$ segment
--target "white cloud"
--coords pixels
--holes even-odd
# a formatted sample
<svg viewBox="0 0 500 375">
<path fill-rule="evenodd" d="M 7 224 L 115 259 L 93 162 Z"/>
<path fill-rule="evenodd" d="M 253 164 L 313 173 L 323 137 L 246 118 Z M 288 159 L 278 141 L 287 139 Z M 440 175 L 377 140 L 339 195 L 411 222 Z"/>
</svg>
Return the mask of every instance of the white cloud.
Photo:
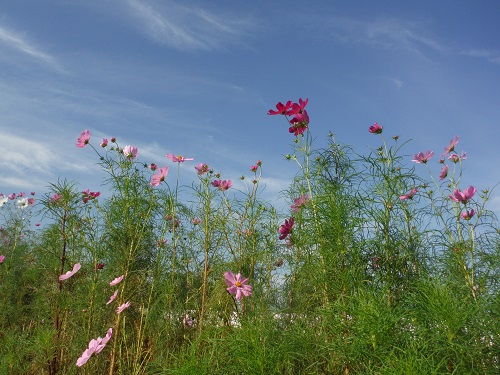
<svg viewBox="0 0 500 375">
<path fill-rule="evenodd" d="M 168 1 L 156 2 L 141 0 L 128 0 L 129 16 L 139 20 L 140 24 L 136 25 L 138 29 L 145 33 L 156 42 L 169 45 L 182 50 L 211 50 L 236 41 L 237 37 L 247 32 L 253 25 L 248 19 L 239 19 L 233 16 L 215 14 L 195 6 L 181 6 Z"/>
<path fill-rule="evenodd" d="M 488 61 L 495 64 L 500 65 L 500 52 L 495 50 L 477 49 L 470 49 L 468 50 L 464 50 L 460 51 L 461 56 L 462 55 L 486 59 Z"/>
</svg>

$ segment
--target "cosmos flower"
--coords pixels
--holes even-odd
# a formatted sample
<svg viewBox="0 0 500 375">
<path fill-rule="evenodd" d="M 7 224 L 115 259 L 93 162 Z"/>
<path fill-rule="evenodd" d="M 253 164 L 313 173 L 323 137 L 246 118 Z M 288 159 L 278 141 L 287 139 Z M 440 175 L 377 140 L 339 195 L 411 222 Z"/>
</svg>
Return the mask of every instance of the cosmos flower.
<svg viewBox="0 0 500 375">
<path fill-rule="evenodd" d="M 400 196 L 400 200 L 412 199 L 418 191 L 418 190 L 419 189 L 415 188 L 408 193 L 402 196 Z"/>
<path fill-rule="evenodd" d="M 286 238 L 288 234 L 290 234 L 292 230 L 294 223 L 294 219 L 292 216 L 289 220 L 285 220 L 284 224 L 281 225 L 279 229 L 280 236 L 279 239 L 282 240 Z"/>
<path fill-rule="evenodd" d="M 466 204 L 474 195 L 477 191 L 477 189 L 472 186 L 471 185 L 468 189 L 461 191 L 460 192 L 457 188 L 453 193 L 453 194 L 449 196 L 452 200 L 458 203 L 460 202 L 464 204 Z"/>
<path fill-rule="evenodd" d="M 97 339 L 93 339 L 89 342 L 88 347 L 82 354 L 78 359 L 76 363 L 76 366 L 80 367 L 84 365 L 90 358 L 94 353 L 96 354 L 100 353 L 110 339 L 112 335 L 112 328 L 109 328 L 105 337 L 104 338 L 98 337 Z"/>
<path fill-rule="evenodd" d="M 88 130 L 84 130 L 77 139 L 76 146 L 76 147 L 80 148 L 84 148 L 89 142 L 90 138 L 90 131 Z"/>
<path fill-rule="evenodd" d="M 81 264 L 80 263 L 76 263 L 71 271 L 69 271 L 62 275 L 60 275 L 59 280 L 62 281 L 67 279 L 71 277 L 81 268 Z"/>
<path fill-rule="evenodd" d="M 453 151 L 454 151 L 456 145 L 458 144 L 459 140 L 459 136 L 456 135 L 452 140 L 451 140 L 449 145 L 445 147 L 445 153 L 442 155 L 444 156 L 448 154 Z"/>
<path fill-rule="evenodd" d="M 116 290 L 112 296 L 111 296 L 109 300 L 106 304 L 107 305 L 111 303 L 116 299 L 118 292 L 118 290 Z"/>
<path fill-rule="evenodd" d="M 276 104 L 276 108 L 277 110 L 270 109 L 268 112 L 268 115 L 288 115 L 292 107 L 292 103 L 290 100 L 285 103 L 284 105 L 282 102 L 280 102 Z"/>
<path fill-rule="evenodd" d="M 118 284 L 123 280 L 124 276 L 123 274 L 122 276 L 118 277 L 111 281 L 109 285 L 112 286 L 114 286 Z"/>
<path fill-rule="evenodd" d="M 174 162 L 177 162 L 182 163 L 186 161 L 194 160 L 194 158 L 186 158 L 180 155 L 176 156 L 173 154 L 166 154 L 166 157 Z"/>
<path fill-rule="evenodd" d="M 447 165 L 443 165 L 440 172 L 439 177 L 440 180 L 442 180 L 446 178 L 448 174 L 449 167 Z"/>
<path fill-rule="evenodd" d="M 170 169 L 166 166 L 162 168 L 159 168 L 157 172 L 157 173 L 152 176 L 151 179 L 150 185 L 153 186 L 158 186 L 164 181 L 168 174 L 169 170 Z"/>
<path fill-rule="evenodd" d="M 230 270 L 224 273 L 225 281 L 228 286 L 227 290 L 231 295 L 236 294 L 236 299 L 241 300 L 244 295 L 248 297 L 252 294 L 252 286 L 247 284 L 248 278 L 242 279 L 240 272 L 235 276 Z"/>
<path fill-rule="evenodd" d="M 426 163 L 434 156 L 434 152 L 432 152 L 429 150 L 427 150 L 425 154 L 422 152 L 420 152 L 414 155 L 414 159 L 411 161 L 418 163 Z"/>
<path fill-rule="evenodd" d="M 133 159 L 137 157 L 138 155 L 138 150 L 136 147 L 129 145 L 128 145 L 124 147 L 122 151 L 124 155 L 127 159 Z"/>
<path fill-rule="evenodd" d="M 196 170 L 198 174 L 198 175 L 202 175 L 208 172 L 209 171 L 209 167 L 208 165 L 203 163 L 199 163 L 198 165 L 194 167 Z"/>
<path fill-rule="evenodd" d="M 129 307 L 132 304 L 129 302 L 127 302 L 119 306 L 116 312 L 118 313 L 116 314 L 119 314 Z"/>
<path fill-rule="evenodd" d="M 474 209 L 470 210 L 467 210 L 461 213 L 461 217 L 465 220 L 470 220 L 475 214 L 476 213 Z"/>
<path fill-rule="evenodd" d="M 309 199 L 309 194 L 306 195 L 302 195 L 298 198 L 294 199 L 294 204 L 291 205 L 291 211 L 295 213 L 297 212 L 308 203 Z"/>
<path fill-rule="evenodd" d="M 369 127 L 368 131 L 373 134 L 381 134 L 383 130 L 383 129 L 378 123 L 374 123 L 373 125 Z"/>
</svg>

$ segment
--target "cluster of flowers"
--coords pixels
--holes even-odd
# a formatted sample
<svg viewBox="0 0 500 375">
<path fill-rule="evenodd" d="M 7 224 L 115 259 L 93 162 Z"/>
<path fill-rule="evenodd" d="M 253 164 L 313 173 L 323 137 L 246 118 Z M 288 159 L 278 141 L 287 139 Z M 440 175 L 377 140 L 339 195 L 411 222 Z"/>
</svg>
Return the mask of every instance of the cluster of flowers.
<svg viewBox="0 0 500 375">
<path fill-rule="evenodd" d="M 280 234 L 279 239 L 282 240 L 286 239 L 291 233 L 295 222 L 295 218 L 291 217 L 287 221 L 286 218 L 284 224 L 282 224 L 278 230 Z M 294 199 L 294 203 L 290 207 L 292 212 L 295 213 L 299 212 L 302 208 L 306 206 L 309 201 L 309 194 L 305 194 L 307 195 L 302 195 L 298 198 Z M 289 238 L 288 241 L 289 243 Z"/>
<path fill-rule="evenodd" d="M 276 104 L 276 110 L 270 109 L 268 112 L 269 115 L 284 115 L 287 119 L 290 126 L 289 129 L 289 133 L 293 133 L 295 137 L 302 134 L 307 130 L 310 120 L 307 111 L 305 108 L 309 100 L 307 99 L 303 101 L 300 97 L 299 103 L 295 103 L 289 100 L 284 104 L 280 102 Z M 289 117 L 293 117 L 290 120 Z"/>
<path fill-rule="evenodd" d="M 21 192 L 17 194 L 16 193 L 12 193 L 6 196 L 2 193 L 0 193 L 0 207 L 4 206 L 9 200 L 12 201 L 17 199 L 16 204 L 17 207 L 22 209 L 27 207 L 29 206 L 33 206 L 36 200 L 32 197 L 35 195 L 35 192 L 31 192 L 31 197 L 27 197 L 25 192 Z"/>
<path fill-rule="evenodd" d="M 460 156 L 454 151 L 459 141 L 459 136 L 455 136 L 450 142 L 448 146 L 445 147 L 444 152 L 441 156 L 439 163 L 443 164 L 438 179 L 443 180 L 447 177 L 449 169 L 448 165 L 445 164 L 445 157 L 453 163 L 457 163 L 467 159 L 467 154 L 463 150 Z M 477 191 L 477 190 L 474 186 L 470 186 L 469 188 L 462 191 L 455 189 L 449 198 L 455 202 L 466 204 L 470 201 Z M 418 164 L 425 164 L 434 156 L 434 152 L 426 149 L 426 152 L 420 152 L 414 155 L 414 159 L 411 160 Z M 377 123 L 375 123 L 369 127 L 369 132 L 373 134 L 382 134 L 383 128 Z M 412 199 L 418 192 L 418 188 L 413 188 L 406 194 L 399 197 L 402 200 Z M 470 220 L 475 215 L 476 211 L 472 209 L 470 210 L 466 210 L 460 214 L 464 220 Z"/>
</svg>

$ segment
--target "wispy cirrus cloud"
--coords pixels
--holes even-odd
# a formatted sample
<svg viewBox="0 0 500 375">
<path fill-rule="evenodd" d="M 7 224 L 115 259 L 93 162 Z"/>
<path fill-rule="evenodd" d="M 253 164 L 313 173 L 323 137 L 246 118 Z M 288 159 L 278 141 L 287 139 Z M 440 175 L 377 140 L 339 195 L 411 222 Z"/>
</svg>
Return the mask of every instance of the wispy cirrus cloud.
<svg viewBox="0 0 500 375">
<path fill-rule="evenodd" d="M 473 57 L 486 59 L 488 61 L 495 64 L 500 65 L 500 52 L 496 50 L 476 49 L 470 49 L 466 50 L 463 50 L 458 54 Z"/>
<path fill-rule="evenodd" d="M 129 16 L 139 21 L 136 27 L 157 42 L 182 50 L 210 50 L 218 48 L 226 44 L 231 44 L 237 42 L 239 37 L 255 27 L 254 23 L 250 20 L 227 15 L 219 15 L 196 6 L 179 5 L 169 1 L 158 2 L 141 0 L 128 0 Z"/>
<path fill-rule="evenodd" d="M 61 67 L 54 57 L 37 46 L 35 44 L 19 33 L 0 25 L 0 47 L 3 46 L 22 54 L 30 57 L 37 62 L 42 63 L 56 70 L 62 71 Z M 9 56 L 13 56 L 10 53 Z"/>
</svg>

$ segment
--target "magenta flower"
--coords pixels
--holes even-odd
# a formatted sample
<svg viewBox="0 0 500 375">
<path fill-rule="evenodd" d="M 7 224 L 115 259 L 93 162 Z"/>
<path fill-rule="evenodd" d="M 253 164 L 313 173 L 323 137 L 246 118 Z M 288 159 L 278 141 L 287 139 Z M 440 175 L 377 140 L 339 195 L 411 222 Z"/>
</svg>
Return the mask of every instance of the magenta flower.
<svg viewBox="0 0 500 375">
<path fill-rule="evenodd" d="M 294 199 L 294 204 L 291 205 L 291 208 L 292 212 L 296 213 L 297 212 L 308 203 L 309 199 L 309 194 L 305 195 L 302 195 L 298 198 Z"/>
<path fill-rule="evenodd" d="M 209 167 L 208 165 L 203 163 L 199 163 L 198 165 L 194 167 L 196 170 L 198 174 L 198 175 L 202 175 L 208 172 L 209 171 Z"/>
<path fill-rule="evenodd" d="M 378 123 L 374 123 L 373 125 L 368 128 L 369 132 L 373 134 L 381 134 L 383 130 L 383 129 Z"/>
<path fill-rule="evenodd" d="M 445 147 L 445 152 L 443 155 L 443 156 L 448 154 L 453 151 L 454 151 L 455 147 L 458 143 L 459 141 L 459 137 L 457 136 L 455 136 L 454 139 L 451 140 L 449 145 Z"/>
<path fill-rule="evenodd" d="M 108 143 L 108 140 L 105 138 L 103 138 L 100 144 L 100 146 L 104 148 L 107 147 Z"/>
<path fill-rule="evenodd" d="M 93 339 L 89 342 L 88 347 L 82 354 L 78 359 L 76 363 L 76 366 L 80 367 L 84 365 L 90 358 L 94 353 L 96 354 L 100 353 L 110 339 L 112 335 L 112 328 L 109 328 L 105 337 L 104 338 L 98 337 L 97 339 Z"/>
<path fill-rule="evenodd" d="M 308 99 L 307 97 L 305 101 L 302 100 L 302 98 L 299 98 L 299 103 L 293 103 L 292 106 L 291 110 L 286 114 L 290 115 L 294 115 L 303 113 L 305 110 L 305 108 L 308 103 Z"/>
<path fill-rule="evenodd" d="M 10 200 L 14 200 L 16 198 L 16 194 L 14 193 L 10 194 L 8 196 L 9 201 Z"/>
<path fill-rule="evenodd" d="M 124 276 L 123 274 L 122 276 L 118 277 L 111 281 L 109 285 L 112 286 L 114 286 L 118 284 L 123 280 Z"/>
<path fill-rule="evenodd" d="M 284 224 L 281 225 L 279 229 L 280 236 L 279 239 L 282 240 L 286 238 L 291 232 L 294 224 L 294 218 L 292 217 L 288 220 L 285 219 L 285 220 Z"/>
<path fill-rule="evenodd" d="M 443 165 L 441 169 L 441 171 L 439 175 L 439 179 L 442 180 L 446 178 L 448 174 L 449 167 L 447 165 Z"/>
<path fill-rule="evenodd" d="M 256 172 L 258 170 L 258 166 L 256 165 L 252 165 L 254 166 L 250 166 L 252 167 L 250 168 L 252 172 Z"/>
<path fill-rule="evenodd" d="M 153 175 L 151 178 L 150 186 L 158 186 L 164 181 L 168 174 L 169 169 L 166 165 L 165 167 L 158 169 L 158 173 Z"/>
<path fill-rule="evenodd" d="M 90 192 L 90 190 L 88 189 L 82 192 L 83 203 L 84 201 L 85 205 L 90 200 L 92 200 L 100 196 L 100 192 Z"/>
<path fill-rule="evenodd" d="M 25 197 L 26 195 L 26 193 L 25 192 L 21 192 L 17 195 L 20 197 Z"/>
<path fill-rule="evenodd" d="M 138 155 L 138 150 L 136 147 L 129 145 L 128 145 L 124 147 L 122 151 L 124 155 L 127 159 L 133 159 L 137 157 Z"/>
<path fill-rule="evenodd" d="M 109 300 L 106 304 L 107 305 L 111 303 L 116 299 L 118 292 L 118 290 L 116 290 L 112 296 L 111 296 Z"/>
<path fill-rule="evenodd" d="M 460 192 L 457 188 L 453 193 L 454 194 L 449 196 L 452 200 L 458 203 L 460 202 L 464 204 L 466 204 L 474 195 L 477 191 L 477 189 L 472 186 L 471 185 L 468 189 L 461 191 Z"/>
<path fill-rule="evenodd" d="M 194 160 L 194 158 L 186 158 L 180 155 L 176 156 L 173 154 L 166 154 L 166 157 L 174 162 L 177 162 L 182 163 L 186 161 Z"/>
<path fill-rule="evenodd" d="M 81 268 L 81 264 L 80 263 L 76 263 L 71 271 L 69 271 L 62 275 L 60 275 L 59 280 L 62 281 L 67 279 L 71 277 Z"/>
<path fill-rule="evenodd" d="M 429 150 L 427 150 L 425 154 L 422 152 L 420 152 L 414 155 L 414 159 L 411 161 L 418 163 L 426 163 L 434 156 L 434 152 L 432 152 Z"/>
<path fill-rule="evenodd" d="M 27 198 L 27 201 L 28 205 L 33 206 L 35 202 L 35 199 L 33 198 Z"/>
<path fill-rule="evenodd" d="M 213 187 L 216 187 L 220 189 L 218 190 L 224 191 L 228 190 L 232 185 L 232 180 L 215 180 L 211 183 Z"/>
<path fill-rule="evenodd" d="M 296 114 L 290 121 L 291 126 L 292 125 L 289 129 L 289 133 L 293 133 L 296 137 L 297 136 L 304 133 L 307 129 L 310 121 L 308 114 L 306 110 L 305 110 L 301 113 Z"/>
<path fill-rule="evenodd" d="M 280 102 L 276 104 L 276 109 L 278 110 L 272 110 L 271 108 L 268 112 L 268 115 L 288 115 L 292 107 L 292 103 L 289 99 L 286 104 L 284 104 L 281 102 Z"/>
<path fill-rule="evenodd" d="M 471 209 L 473 210 L 466 210 L 466 211 L 461 213 L 462 218 L 465 220 L 470 220 L 475 214 L 476 213 L 475 210 Z"/>
<path fill-rule="evenodd" d="M 227 290 L 231 295 L 236 294 L 236 299 L 241 300 L 244 294 L 247 297 L 252 294 L 252 286 L 247 284 L 249 278 L 242 279 L 240 272 L 235 276 L 231 270 L 224 272 L 225 282 L 228 286 Z"/>
<path fill-rule="evenodd" d="M 0 263 L 4 263 L 3 262 L 5 258 L 5 255 L 0 255 Z"/>
<path fill-rule="evenodd" d="M 89 142 L 90 138 L 90 131 L 88 130 L 84 130 L 77 139 L 76 146 L 76 147 L 80 148 L 84 148 Z"/>
<path fill-rule="evenodd" d="M 412 199 L 418 191 L 418 190 L 419 189 L 415 188 L 408 193 L 402 196 L 400 196 L 400 200 Z"/>
<path fill-rule="evenodd" d="M 116 314 L 119 314 L 129 307 L 132 304 L 129 302 L 127 302 L 119 306 L 116 312 L 118 313 Z"/>
<path fill-rule="evenodd" d="M 465 160 L 467 159 L 466 152 L 461 152 L 463 153 L 459 156 L 458 154 L 453 154 L 448 157 L 448 160 L 452 161 L 454 163 L 461 162 L 459 161 Z"/>
</svg>

